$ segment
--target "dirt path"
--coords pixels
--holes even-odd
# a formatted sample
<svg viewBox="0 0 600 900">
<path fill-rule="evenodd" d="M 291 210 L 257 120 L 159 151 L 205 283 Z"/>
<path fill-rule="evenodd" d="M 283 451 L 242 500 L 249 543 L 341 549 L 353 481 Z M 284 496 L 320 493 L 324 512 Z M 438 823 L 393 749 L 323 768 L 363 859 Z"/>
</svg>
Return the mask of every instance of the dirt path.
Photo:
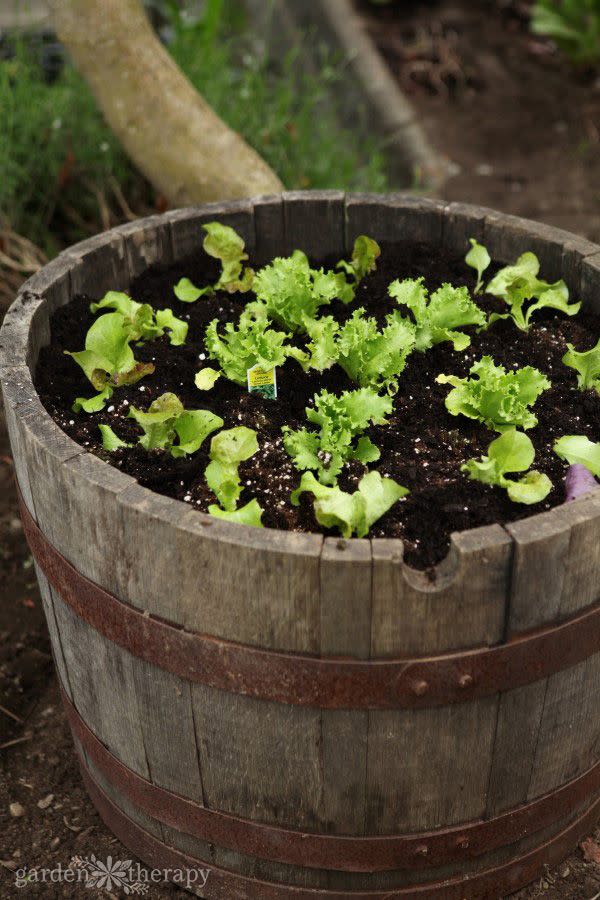
<svg viewBox="0 0 600 900">
<path fill-rule="evenodd" d="M 450 160 L 452 174 L 442 192 L 446 199 L 476 203 L 551 224 L 600 241 L 600 71 L 576 71 L 549 42 L 533 36 L 528 30 L 528 3 L 521 0 L 433 0 L 376 6 L 365 0 L 354 0 L 390 68 L 415 107 L 434 147 Z"/>
</svg>

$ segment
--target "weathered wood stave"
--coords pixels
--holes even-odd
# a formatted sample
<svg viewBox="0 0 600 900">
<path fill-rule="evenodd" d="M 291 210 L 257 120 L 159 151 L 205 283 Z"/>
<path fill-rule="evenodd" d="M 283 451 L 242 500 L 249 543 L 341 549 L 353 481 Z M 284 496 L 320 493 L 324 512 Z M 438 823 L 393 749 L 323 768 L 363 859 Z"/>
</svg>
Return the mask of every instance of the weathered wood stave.
<svg viewBox="0 0 600 900">
<path fill-rule="evenodd" d="M 478 208 L 405 197 L 295 192 L 284 196 L 179 211 L 128 225 L 74 247 L 28 282 L 8 316 L 0 340 L 2 382 L 18 481 L 25 504 L 46 539 L 85 577 L 134 607 L 193 631 L 268 650 L 369 660 L 434 654 L 502 643 L 520 632 L 559 622 L 598 602 L 600 504 L 586 499 L 503 528 L 496 526 L 456 534 L 434 584 L 402 562 L 402 542 L 385 540 L 350 541 L 249 529 L 216 521 L 148 491 L 72 442 L 41 407 L 30 378 L 40 347 L 49 341 L 49 315 L 78 291 L 98 295 L 111 288 L 123 288 L 148 265 L 179 259 L 197 247 L 199 223 L 218 218 L 242 231 L 251 254 L 261 259 L 301 246 L 321 255 L 345 252 L 359 232 L 385 239 L 417 238 L 461 253 L 469 235 L 484 240 L 495 258 L 507 261 L 527 248 L 537 252 L 549 277 L 565 276 L 571 289 L 600 310 L 600 248 L 561 231 Z M 597 764 L 600 714 L 595 702 L 600 654 L 526 686 L 452 706 L 418 709 L 315 709 L 261 700 L 186 681 L 110 642 L 77 616 L 40 573 L 45 608 L 63 690 L 89 728 L 121 763 L 158 786 L 233 816 L 318 834 L 370 836 L 425 832 L 498 815 L 559 788 Z M 235 846 L 213 847 L 143 812 L 105 782 L 107 796 L 143 829 L 166 844 L 219 867 L 271 882 L 347 892 L 397 888 L 480 872 L 525 853 L 565 828 L 569 816 L 515 843 L 469 859 L 467 852 L 443 868 L 416 866 L 372 874 L 295 866 L 237 854 Z"/>
</svg>

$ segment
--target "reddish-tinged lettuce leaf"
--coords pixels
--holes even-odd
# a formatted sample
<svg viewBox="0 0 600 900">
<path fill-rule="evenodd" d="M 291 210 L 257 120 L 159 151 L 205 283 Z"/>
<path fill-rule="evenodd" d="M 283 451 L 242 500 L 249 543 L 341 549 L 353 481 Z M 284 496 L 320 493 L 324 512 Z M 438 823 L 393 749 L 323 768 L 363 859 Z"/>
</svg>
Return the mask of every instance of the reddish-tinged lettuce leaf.
<svg viewBox="0 0 600 900">
<path fill-rule="evenodd" d="M 77 398 L 73 407 L 75 411 L 95 412 L 103 408 L 105 400 L 111 396 L 112 388 L 128 384 L 133 384 L 154 370 L 153 364 L 137 362 L 130 346 L 131 338 L 130 331 L 121 312 L 112 312 L 100 316 L 91 326 L 86 336 L 85 350 L 73 353 L 67 352 L 82 369 L 87 377 L 99 394 L 89 400 Z"/>
</svg>

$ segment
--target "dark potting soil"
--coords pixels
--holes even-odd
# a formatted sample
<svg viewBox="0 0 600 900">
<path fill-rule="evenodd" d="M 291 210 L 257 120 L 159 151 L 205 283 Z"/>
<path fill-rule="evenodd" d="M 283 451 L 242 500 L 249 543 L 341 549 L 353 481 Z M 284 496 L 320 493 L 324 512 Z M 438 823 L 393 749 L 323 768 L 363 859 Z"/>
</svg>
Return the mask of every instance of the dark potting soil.
<svg viewBox="0 0 600 900">
<path fill-rule="evenodd" d="M 561 363 L 568 341 L 582 351 L 595 345 L 600 331 L 600 317 L 582 311 L 573 318 L 541 311 L 528 333 L 521 332 L 510 322 L 502 321 L 480 334 L 470 327 L 472 343 L 466 352 L 454 352 L 450 343 L 440 344 L 425 353 L 413 352 L 403 373 L 388 424 L 370 428 L 369 435 L 382 452 L 374 467 L 410 489 L 410 493 L 374 525 L 370 536 L 403 538 L 407 563 L 425 570 L 445 558 L 452 532 L 494 523 L 507 523 L 563 503 L 566 465 L 551 451 L 555 439 L 566 434 L 583 434 L 596 441 L 600 439 L 600 397 L 595 391 L 579 392 L 574 371 Z M 102 449 L 98 424 L 109 424 L 124 441 L 136 441 L 141 431 L 127 413 L 132 405 L 145 409 L 166 390 L 177 394 L 187 408 L 206 408 L 222 416 L 226 427 L 244 425 L 257 430 L 260 452 L 239 467 L 244 486 L 241 504 L 255 497 L 264 510 L 263 522 L 266 527 L 299 531 L 323 531 L 313 519 L 311 497 L 304 494 L 299 508 L 292 507 L 289 495 L 301 479 L 282 445 L 281 428 L 285 423 L 293 428 L 306 426 L 305 409 L 315 393 L 324 388 L 336 392 L 356 387 L 337 365 L 326 373 L 306 373 L 291 359 L 278 372 L 279 399 L 272 401 L 253 395 L 222 377 L 208 393 L 196 389 L 193 376 L 210 361 L 204 356 L 203 329 L 215 316 L 222 322 L 235 319 L 252 296 L 220 294 L 184 305 L 173 296 L 173 286 L 183 275 L 200 285 L 216 281 L 218 266 L 201 251 L 189 259 L 170 268 L 153 267 L 131 285 L 131 296 L 156 308 L 172 307 L 176 315 L 189 321 L 189 335 L 184 347 L 171 347 L 165 337 L 135 347 L 136 359 L 155 362 L 155 373 L 133 386 L 118 389 L 104 411 L 92 415 L 70 411 L 75 398 L 95 393 L 79 367 L 63 351 L 80 350 L 93 319 L 88 304 L 99 297 L 77 297 L 52 318 L 52 343 L 41 351 L 35 381 L 43 403 L 60 427 L 73 439 L 155 491 L 181 500 L 202 512 L 215 500 L 204 479 L 210 440 L 193 456 L 176 460 L 164 451 L 145 452 L 140 446 L 109 454 Z M 512 503 L 504 490 L 469 480 L 459 469 L 466 459 L 484 454 L 495 434 L 475 421 L 450 415 L 443 404 L 450 387 L 435 383 L 438 373 L 466 376 L 473 362 L 486 354 L 507 368 L 534 365 L 553 382 L 533 407 L 540 424 L 528 432 L 536 448 L 535 468 L 547 474 L 555 486 L 545 501 L 530 507 Z M 444 282 L 473 287 L 473 274 L 461 258 L 450 258 L 424 244 L 383 245 L 377 271 L 364 279 L 350 308 L 336 302 L 328 309 L 341 321 L 360 305 L 380 320 L 395 307 L 386 290 L 392 279 L 423 276 L 431 291 Z M 341 489 L 354 490 L 365 469 L 351 462 L 340 479 Z M 502 305 L 490 296 L 477 299 L 486 311 Z"/>
</svg>

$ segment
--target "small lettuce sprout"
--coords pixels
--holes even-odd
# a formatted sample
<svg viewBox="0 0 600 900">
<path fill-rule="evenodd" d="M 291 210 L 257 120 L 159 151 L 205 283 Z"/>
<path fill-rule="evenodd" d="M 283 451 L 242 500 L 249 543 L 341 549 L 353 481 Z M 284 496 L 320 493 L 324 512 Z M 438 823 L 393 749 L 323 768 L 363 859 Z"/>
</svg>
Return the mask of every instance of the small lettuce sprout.
<svg viewBox="0 0 600 900">
<path fill-rule="evenodd" d="M 140 304 L 124 293 L 113 291 L 109 291 L 101 301 L 90 305 L 91 312 L 95 313 L 102 309 L 111 309 L 121 314 L 132 341 L 145 341 L 157 338 L 168 332 L 171 345 L 180 346 L 184 344 L 188 333 L 188 324 L 174 315 L 171 309 L 157 310 L 156 313 L 149 304 Z"/>
<path fill-rule="evenodd" d="M 580 390 L 594 389 L 600 393 L 600 338 L 595 347 L 587 351 L 579 352 L 575 350 L 573 344 L 567 344 L 568 350 L 561 361 L 566 365 L 576 370 L 578 386 Z"/>
<path fill-rule="evenodd" d="M 195 453 L 210 433 L 222 427 L 223 419 L 208 410 L 185 410 L 179 398 L 174 393 L 165 393 L 152 402 L 148 410 L 143 411 L 131 406 L 129 414 L 143 430 L 144 434 L 139 440 L 140 445 L 147 450 L 161 449 L 169 451 L 174 458 L 178 458 Z"/>
<path fill-rule="evenodd" d="M 535 403 L 540 394 L 551 386 L 549 380 L 538 370 L 530 366 L 507 372 L 503 366 L 496 366 L 490 356 L 484 356 L 470 368 L 470 377 L 461 378 L 456 376 L 439 375 L 436 380 L 439 384 L 449 384 L 453 386 L 445 401 L 446 408 L 453 415 L 461 414 L 484 423 L 489 428 L 501 432 L 514 426 L 528 429 L 537 425 L 537 418 L 528 408 Z"/>
<path fill-rule="evenodd" d="M 379 472 L 373 471 L 363 476 L 358 485 L 358 490 L 351 494 L 344 492 L 338 487 L 327 487 L 320 483 L 311 472 L 304 472 L 299 486 L 291 495 L 291 503 L 297 507 L 301 493 L 310 491 L 314 496 L 314 511 L 317 522 L 325 528 L 337 528 L 345 538 L 349 538 L 354 534 L 360 538 L 366 537 L 372 525 L 380 518 L 400 499 L 408 494 L 408 490 L 390 478 L 382 478 Z"/>
<path fill-rule="evenodd" d="M 286 332 L 275 330 L 267 327 L 262 305 L 254 303 L 247 306 L 254 308 L 250 311 L 246 310 L 241 316 L 237 327 L 232 322 L 226 322 L 223 335 L 218 332 L 219 321 L 215 319 L 207 326 L 205 337 L 205 345 L 210 357 L 218 362 L 223 372 L 228 379 L 244 386 L 247 381 L 247 370 L 257 364 L 264 370 L 282 365 L 289 356 L 304 361 L 305 355 L 301 350 L 285 343 L 289 336 Z"/>
<path fill-rule="evenodd" d="M 512 502 L 526 504 L 534 504 L 544 500 L 553 487 L 548 476 L 535 470 L 529 471 L 535 457 L 535 452 L 532 442 L 528 436 L 511 428 L 490 443 L 487 454 L 480 459 L 470 459 L 461 468 L 471 479 L 505 488 Z M 507 478 L 506 474 L 525 472 L 527 473 L 518 481 Z"/>
<path fill-rule="evenodd" d="M 177 299 L 186 303 L 193 303 L 206 294 L 213 292 L 212 285 L 201 289 L 196 287 L 189 278 L 184 277 L 174 286 L 173 291 Z"/>
<path fill-rule="evenodd" d="M 581 435 L 567 435 L 557 440 L 554 445 L 554 452 L 562 459 L 572 465 L 579 464 L 584 466 L 596 477 L 600 477 L 600 442 L 592 442 L 588 437 Z"/>
<path fill-rule="evenodd" d="M 439 343 L 447 341 L 452 342 L 455 350 L 460 351 L 465 349 L 471 344 L 471 337 L 455 329 L 471 325 L 484 326 L 486 316 L 472 300 L 466 287 L 456 288 L 446 282 L 429 297 L 428 292 L 423 283 L 423 278 L 415 279 L 396 280 L 389 285 L 388 292 L 400 305 L 409 307 L 416 325 L 415 346 L 417 350 L 424 351 Z"/>
<path fill-rule="evenodd" d="M 474 291 L 475 295 L 480 293 L 483 285 L 483 272 L 488 268 L 491 263 L 491 258 L 486 248 L 477 242 L 475 238 L 470 238 L 471 250 L 469 250 L 465 258 L 465 262 L 471 267 L 475 269 L 477 273 L 477 281 Z"/>
<path fill-rule="evenodd" d="M 272 263 L 259 271 L 255 276 L 253 288 L 258 300 L 263 302 L 268 316 L 288 331 L 305 331 L 305 319 L 314 319 L 320 307 L 327 304 L 340 295 L 340 279 L 333 273 L 312 269 L 306 256 L 302 251 L 296 250 L 289 258 L 275 258 Z"/>
<path fill-rule="evenodd" d="M 242 489 L 238 468 L 240 463 L 251 458 L 259 449 L 256 432 L 244 426 L 237 427 L 219 432 L 211 441 L 210 454 L 211 461 L 206 468 L 205 477 L 208 485 L 215 494 L 222 508 L 227 512 L 235 512 Z"/>
<path fill-rule="evenodd" d="M 501 269 L 487 285 L 486 292 L 501 299 L 510 307 L 509 312 L 504 314 L 494 313 L 489 317 L 488 326 L 499 320 L 511 318 L 520 330 L 526 331 L 530 328 L 532 314 L 545 307 L 563 312 L 571 317 L 578 312 L 581 306 L 581 302 L 569 304 L 569 290 L 563 279 L 551 284 L 538 278 L 540 267 L 539 259 L 532 252 L 525 252 L 517 259 L 516 263 Z M 537 301 L 525 308 L 525 302 L 531 300 Z"/>
<path fill-rule="evenodd" d="M 381 452 L 366 435 L 360 436 L 370 424 L 383 424 L 392 410 L 392 400 L 388 397 L 382 397 L 372 389 L 365 388 L 353 391 L 346 391 L 337 396 L 325 390 L 314 396 L 314 406 L 306 409 L 308 421 L 319 426 L 320 430 L 316 433 L 305 428 L 293 431 L 287 427 L 282 428 L 285 448 L 299 471 L 316 470 L 320 481 L 324 484 L 335 484 L 344 464 L 353 459 L 366 464 L 378 460 Z"/>
<path fill-rule="evenodd" d="M 239 509 L 230 511 L 223 510 L 215 504 L 209 505 L 208 510 L 209 514 L 217 518 L 236 523 L 256 527 L 263 527 L 261 519 L 264 512 L 255 498 Z"/>
<path fill-rule="evenodd" d="M 377 260 L 381 254 L 381 250 L 378 244 L 373 239 L 361 234 L 355 241 L 351 261 L 342 260 L 336 265 L 336 269 L 341 269 L 349 280 L 342 284 L 340 299 L 347 304 L 354 300 L 357 287 L 364 278 L 368 274 L 376 269 Z"/>
<path fill-rule="evenodd" d="M 196 374 L 194 381 L 196 387 L 201 390 L 206 391 L 212 389 L 212 388 L 222 373 L 209 367 L 205 367 Z"/>
<path fill-rule="evenodd" d="M 99 424 L 98 427 L 101 433 L 102 441 L 102 446 L 105 451 L 112 452 L 124 448 L 132 447 L 133 445 L 123 441 L 117 436 L 111 427 L 103 424 Z"/>
<path fill-rule="evenodd" d="M 111 397 L 115 387 L 134 384 L 146 375 L 154 372 L 154 364 L 137 362 L 129 344 L 132 339 L 122 313 L 114 312 L 102 315 L 92 324 L 85 338 L 85 350 L 73 353 L 66 351 L 82 369 L 90 382 L 99 393 L 91 399 L 77 398 L 73 406 L 74 411 L 96 412 L 102 409 L 107 399 Z"/>
<path fill-rule="evenodd" d="M 174 293 L 180 301 L 189 303 L 194 302 L 204 295 L 213 293 L 219 289 L 231 293 L 246 292 L 251 289 L 254 276 L 253 270 L 249 268 L 244 269 L 243 263 L 248 260 L 244 240 L 230 227 L 217 222 L 212 222 L 201 226 L 206 233 L 203 245 L 205 252 L 214 258 L 220 260 L 222 268 L 221 275 L 215 284 L 202 288 L 196 288 L 188 278 L 182 278 L 174 288 Z"/>
</svg>

